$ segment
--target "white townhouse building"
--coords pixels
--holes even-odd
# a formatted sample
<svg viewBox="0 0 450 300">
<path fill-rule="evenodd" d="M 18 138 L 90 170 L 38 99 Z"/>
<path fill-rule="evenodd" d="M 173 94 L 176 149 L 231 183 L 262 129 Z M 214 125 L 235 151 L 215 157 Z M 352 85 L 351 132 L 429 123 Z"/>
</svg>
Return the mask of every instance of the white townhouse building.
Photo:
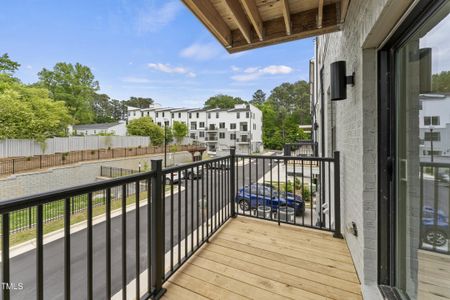
<svg viewBox="0 0 450 300">
<path fill-rule="evenodd" d="M 195 141 L 206 145 L 210 153 L 215 154 L 222 151 L 227 151 L 231 146 L 235 146 L 237 153 L 245 153 L 260 152 L 263 150 L 262 139 L 262 112 L 257 108 L 250 104 L 239 104 L 231 109 L 226 109 L 180 108 L 161 107 L 158 103 L 148 108 L 143 109 L 132 107 L 128 107 L 128 121 L 142 117 L 151 117 L 155 123 L 162 127 L 167 126 L 171 127 L 174 121 L 184 122 L 189 127 L 189 137 L 191 141 Z"/>
<path fill-rule="evenodd" d="M 127 134 L 126 121 L 120 120 L 121 121 L 110 123 L 102 123 L 92 124 L 74 125 L 69 128 L 69 133 L 79 135 L 89 135 L 108 134 L 112 134 L 118 136 L 126 136 Z"/>
<path fill-rule="evenodd" d="M 438 94 L 424 94 L 420 96 L 419 124 L 420 132 L 420 153 L 422 161 L 450 162 L 450 96 Z"/>
</svg>

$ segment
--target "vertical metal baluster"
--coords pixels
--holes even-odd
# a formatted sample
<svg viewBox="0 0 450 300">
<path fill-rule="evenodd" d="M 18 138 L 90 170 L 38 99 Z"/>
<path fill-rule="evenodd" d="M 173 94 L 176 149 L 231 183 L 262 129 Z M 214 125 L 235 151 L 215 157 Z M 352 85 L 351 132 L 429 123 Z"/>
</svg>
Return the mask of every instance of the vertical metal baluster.
<svg viewBox="0 0 450 300">
<path fill-rule="evenodd" d="M 273 166 L 273 160 L 274 159 L 270 158 L 270 187 L 271 185 L 270 192 L 270 198 L 271 212 L 270 217 L 271 221 L 273 219 L 273 215 L 272 211 L 274 207 L 273 200 Z"/>
<path fill-rule="evenodd" d="M 187 259 L 188 255 L 188 215 L 189 217 L 188 208 L 188 189 L 189 191 L 188 184 L 188 180 L 187 176 L 184 176 L 185 182 L 185 224 L 185 230 L 184 228 L 185 236 L 185 255 L 184 259 Z M 186 168 L 186 172 L 187 174 L 187 170 Z"/>
<path fill-rule="evenodd" d="M 64 206 L 65 211 L 64 214 L 64 299 L 69 300 L 71 297 L 70 274 L 71 270 L 70 247 L 70 208 L 71 210 L 70 203 L 71 198 L 66 198 Z"/>
<path fill-rule="evenodd" d="M 10 217 L 9 213 L 2 214 L 2 282 L 8 284 L 10 283 L 10 248 L 9 244 L 10 234 Z M 10 300 L 10 290 L 7 288 L 3 288 L 2 291 L 3 300 Z"/>
<path fill-rule="evenodd" d="M 245 157 L 242 157 L 242 181 L 243 195 L 245 198 Z M 244 209 L 243 212 L 244 216 L 246 215 L 246 211 Z M 249 203 L 249 209 L 251 204 L 252 203 Z M 250 189 L 250 187 L 248 188 Z M 248 191 L 250 192 L 250 190 Z M 250 195 L 250 193 L 248 194 Z"/>
<path fill-rule="evenodd" d="M 207 165 L 206 174 L 206 214 L 207 212 L 206 221 L 206 231 L 207 241 L 209 241 L 210 227 L 209 228 L 210 216 L 210 207 L 209 202 L 210 196 L 209 192 L 210 192 L 210 168 L 210 164 Z"/>
<path fill-rule="evenodd" d="M 288 203 L 287 199 L 288 187 L 288 170 L 287 172 L 288 166 L 288 160 L 285 160 L 285 185 L 286 183 L 285 190 L 285 194 L 286 200 L 285 198 L 286 203 L 285 208 L 285 215 L 286 223 L 289 223 L 288 216 Z"/>
<path fill-rule="evenodd" d="M 304 161 L 305 160 L 301 159 L 301 172 L 302 176 L 301 185 L 301 191 L 303 199 L 304 199 L 305 207 L 305 212 L 306 210 L 306 200 L 303 196 L 304 194 L 305 196 L 304 189 L 305 185 L 304 180 Z M 306 214 L 302 214 L 302 226 L 304 226 L 304 215 Z"/>
<path fill-rule="evenodd" d="M 93 226 L 92 221 L 93 223 L 92 198 L 92 193 L 88 193 L 87 214 L 87 296 L 88 300 L 93 300 Z"/>
<path fill-rule="evenodd" d="M 204 216 L 205 196 L 204 173 L 204 166 L 202 163 L 201 170 L 201 175 L 199 174 L 200 177 L 202 181 L 201 188 L 201 214 L 202 238 L 202 242 L 203 242 L 205 238 L 204 231 L 205 223 Z M 197 180 L 199 180 L 198 178 Z"/>
<path fill-rule="evenodd" d="M 218 182 L 218 170 L 219 166 L 217 160 L 215 163 L 216 168 L 215 166 L 214 173 L 215 171 L 214 180 L 214 189 L 215 193 L 214 202 L 215 207 L 214 212 L 215 218 L 215 223 L 214 230 L 216 230 L 218 226 L 219 221 L 218 218 L 218 205 L 219 207 L 218 199 L 219 195 Z"/>
<path fill-rule="evenodd" d="M 331 230 L 331 163 L 332 162 L 328 161 L 328 229 Z"/>
<path fill-rule="evenodd" d="M 280 179 L 281 181 L 280 174 L 280 159 L 278 159 L 277 162 L 277 182 L 278 180 L 277 189 L 278 193 L 277 198 L 278 196 L 277 214 L 278 225 L 280 225 L 280 214 L 281 210 L 280 205 Z"/>
<path fill-rule="evenodd" d="M 251 198 L 252 193 L 251 189 L 252 183 L 252 179 L 251 164 L 251 160 L 252 160 L 250 156 L 248 157 L 248 161 L 249 177 L 248 184 L 250 191 L 250 217 L 252 214 L 252 196 Z M 258 204 L 258 202 L 257 197 L 256 199 L 256 208 Z"/>
<path fill-rule="evenodd" d="M 322 194 L 323 190 L 323 184 L 324 183 L 320 182 L 320 193 L 319 212 L 319 216 L 320 228 L 323 228 L 323 224 L 324 220 L 322 220 L 323 215 L 322 206 L 324 199 L 324 195 Z M 316 182 L 316 191 L 318 188 L 318 181 L 322 179 L 322 174 L 323 162 L 321 161 L 317 161 L 319 172 Z"/>
<path fill-rule="evenodd" d="M 127 299 L 127 186 L 125 183 L 122 187 L 122 298 L 123 300 Z M 139 220 L 139 215 L 138 208 L 136 206 L 136 220 Z M 136 233 L 136 239 L 138 236 Z M 136 254 L 137 252 L 139 250 L 136 250 Z M 137 193 L 136 196 L 137 199 Z"/>
<path fill-rule="evenodd" d="M 194 189 L 193 176 L 191 176 L 190 184 L 191 194 L 191 254 L 194 250 Z M 191 167 L 190 171 L 193 172 L 193 168 Z"/>
<path fill-rule="evenodd" d="M 199 244 L 199 206 L 200 202 L 199 195 L 200 197 L 199 185 L 199 181 L 198 179 L 199 169 L 197 164 L 196 170 L 196 174 L 193 174 L 193 178 L 197 179 L 196 180 L 196 193 L 197 197 L 196 206 L 196 228 L 197 232 L 196 236 L 197 240 L 197 248 Z"/>
<path fill-rule="evenodd" d="M 174 202 L 174 189 L 173 174 L 174 174 L 172 171 L 171 176 L 170 197 L 170 250 L 170 269 L 172 273 L 174 269 L 174 255 L 173 250 L 174 242 L 173 244 L 174 238 L 174 208 L 173 210 Z M 178 177 L 178 181 L 180 181 L 180 177 Z"/>
<path fill-rule="evenodd" d="M 235 184 L 232 197 L 233 197 L 233 201 L 232 202 L 235 208 L 234 211 L 236 215 L 239 215 L 239 204 L 235 202 L 237 201 L 239 197 L 236 197 L 240 194 L 239 181 L 239 169 L 238 167 L 239 159 L 240 158 L 235 156 L 234 160 L 231 161 L 235 163 L 232 165 L 232 169 L 233 167 L 235 171 Z M 237 207 L 236 209 L 236 204 L 238 204 Z"/>
<path fill-rule="evenodd" d="M 180 266 L 181 262 L 181 193 L 182 195 L 181 186 L 181 170 L 178 170 L 178 179 L 179 177 L 178 184 L 178 223 L 177 227 L 178 231 L 178 263 Z"/>
<path fill-rule="evenodd" d="M 293 190 L 294 208 L 294 226 L 296 223 L 296 215 L 297 215 L 295 210 L 296 206 L 296 160 L 292 160 L 293 164 Z M 300 209 L 301 207 L 301 202 L 298 203 L 299 207 Z"/>
<path fill-rule="evenodd" d="M 263 219 L 266 219 L 266 193 L 265 176 L 265 159 L 263 156 L 262 161 L 262 168 L 263 186 Z"/>
<path fill-rule="evenodd" d="M 259 217 L 258 214 L 258 206 L 260 206 L 262 204 L 264 210 L 265 205 L 264 204 L 265 200 L 263 197 L 262 202 L 264 203 L 260 203 L 259 198 L 263 195 L 260 195 L 259 188 L 259 170 L 258 166 L 259 162 L 258 158 L 255 158 L 256 167 L 255 168 L 255 173 L 256 171 L 255 177 L 257 193 L 257 207 L 256 216 Z M 264 211 L 263 213 L 263 219 L 264 217 Z M 263 193 L 264 195 L 264 192 Z"/>
<path fill-rule="evenodd" d="M 310 161 L 310 204 L 311 202 L 310 211 L 310 225 L 311 227 L 315 227 L 313 223 L 313 205 L 314 207 L 313 200 L 313 194 L 312 183 L 313 179 L 312 166 L 313 161 Z"/>
<path fill-rule="evenodd" d="M 43 209 L 42 205 L 37 205 L 37 220 L 36 233 L 37 235 L 36 242 L 36 295 L 38 300 L 42 300 L 44 297 L 44 279 L 43 256 Z"/>
<path fill-rule="evenodd" d="M 136 246 L 136 258 L 135 256 L 136 262 L 136 299 L 140 299 L 140 204 L 140 184 L 139 180 L 135 182 L 136 213 L 135 211 L 136 218 L 135 222 L 136 232 L 136 242 L 135 240 Z"/>
<path fill-rule="evenodd" d="M 111 298 L 111 189 L 107 187 L 106 194 L 105 210 L 106 218 L 106 235 L 105 237 L 106 249 L 106 298 L 109 299 Z"/>
<path fill-rule="evenodd" d="M 152 206 L 153 208 L 152 200 L 153 202 L 152 196 L 152 192 L 153 192 L 151 184 L 151 178 L 148 178 L 147 181 L 147 267 L 148 275 L 147 290 L 148 294 L 152 294 L 152 279 L 153 281 L 151 269 L 152 269 L 151 261 L 152 253 L 151 248 L 152 248 L 151 244 L 152 238 Z"/>
</svg>

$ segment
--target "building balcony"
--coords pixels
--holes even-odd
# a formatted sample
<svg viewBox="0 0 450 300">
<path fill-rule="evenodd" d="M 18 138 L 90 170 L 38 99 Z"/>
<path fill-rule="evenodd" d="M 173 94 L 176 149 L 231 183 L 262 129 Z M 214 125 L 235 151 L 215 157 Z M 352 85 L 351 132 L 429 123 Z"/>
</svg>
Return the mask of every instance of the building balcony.
<svg viewBox="0 0 450 300">
<path fill-rule="evenodd" d="M 211 125 L 207 127 L 206 130 L 208 132 L 217 132 L 219 130 L 218 126 L 212 125 Z"/>
<path fill-rule="evenodd" d="M 13 291 L 15 297 L 22 299 L 40 298 L 43 293 L 49 298 L 98 299 L 196 299 L 241 298 L 274 299 L 361 299 L 360 284 L 350 255 L 340 232 L 340 195 L 332 185 L 299 197 L 299 193 L 314 183 L 311 173 L 291 173 L 292 164 L 315 160 L 318 168 L 333 165 L 333 170 L 339 170 L 339 158 L 292 158 L 284 164 L 278 163 L 280 156 L 259 156 L 237 155 L 233 153 L 226 156 L 163 169 L 161 160 L 151 161 L 151 170 L 77 187 L 0 202 L 0 213 L 2 217 L 2 264 L 3 282 L 24 282 L 24 289 Z M 31 237 L 23 252 L 14 244 L 20 231 Z M 280 192 L 280 186 L 287 181 L 295 182 L 292 192 Z M 339 184 L 339 177 L 328 173 L 324 181 Z M 3 299 L 10 299 L 10 290 L 3 289 Z M 56 231 L 44 236 L 44 225 Z M 14 267 L 21 262 L 28 262 L 26 268 Z M 18 222 L 34 222 L 21 227 Z M 23 217 L 33 211 L 33 218 Z M 251 163 L 252 175 L 248 176 Z"/>
</svg>

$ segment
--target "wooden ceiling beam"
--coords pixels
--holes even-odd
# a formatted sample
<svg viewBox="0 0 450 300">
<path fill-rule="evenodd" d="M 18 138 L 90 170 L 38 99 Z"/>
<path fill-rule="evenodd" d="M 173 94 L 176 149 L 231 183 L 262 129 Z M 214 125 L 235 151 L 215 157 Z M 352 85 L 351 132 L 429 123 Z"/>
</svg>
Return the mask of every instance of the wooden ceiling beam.
<svg viewBox="0 0 450 300">
<path fill-rule="evenodd" d="M 264 40 L 264 31 L 263 22 L 260 15 L 258 8 L 257 8 L 255 0 L 241 0 L 242 5 L 256 32 L 260 40 L 260 41 Z"/>
<path fill-rule="evenodd" d="M 233 46 L 227 50 L 231 53 L 234 53 L 247 50 L 276 44 L 319 35 L 327 33 L 334 32 L 339 30 L 339 22 L 337 19 L 337 8 L 335 4 L 323 5 L 323 13 L 322 28 L 317 28 L 317 8 L 291 15 L 292 27 L 292 31 L 290 36 L 286 35 L 285 21 L 284 17 L 263 22 L 265 36 L 263 41 L 255 40 L 252 44 L 248 44 L 239 30 L 233 30 L 232 32 Z"/>
<path fill-rule="evenodd" d="M 282 0 L 281 3 L 282 11 L 284 19 L 286 31 L 286 35 L 291 35 L 292 31 L 292 28 L 290 10 L 288 0 Z"/>
<path fill-rule="evenodd" d="M 225 0 L 225 4 L 226 4 L 230 12 L 232 18 L 243 35 L 249 45 L 252 41 L 251 34 L 251 27 L 250 23 L 247 18 L 242 7 L 239 2 L 239 0 Z"/>
<path fill-rule="evenodd" d="M 345 20 L 349 4 L 349 0 L 341 0 L 340 5 L 341 10 L 340 13 L 340 22 L 343 23 L 345 22 Z"/>
<path fill-rule="evenodd" d="M 197 17 L 214 35 L 226 48 L 230 48 L 232 41 L 232 35 L 230 29 L 211 2 L 210 0 L 182 0 L 183 2 Z"/>
<path fill-rule="evenodd" d="M 323 10 L 324 0 L 319 0 L 318 13 L 318 22 L 317 26 L 318 28 L 322 28 L 323 18 Z"/>
</svg>

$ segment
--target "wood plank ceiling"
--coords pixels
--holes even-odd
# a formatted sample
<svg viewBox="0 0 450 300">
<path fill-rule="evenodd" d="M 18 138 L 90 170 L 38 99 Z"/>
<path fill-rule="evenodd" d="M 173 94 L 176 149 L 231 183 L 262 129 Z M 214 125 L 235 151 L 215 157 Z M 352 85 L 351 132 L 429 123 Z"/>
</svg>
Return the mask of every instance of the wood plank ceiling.
<svg viewBox="0 0 450 300">
<path fill-rule="evenodd" d="M 182 0 L 185 4 L 230 53 L 237 52 L 260 47 L 328 33 L 339 30 L 345 18 L 350 0 Z"/>
</svg>

